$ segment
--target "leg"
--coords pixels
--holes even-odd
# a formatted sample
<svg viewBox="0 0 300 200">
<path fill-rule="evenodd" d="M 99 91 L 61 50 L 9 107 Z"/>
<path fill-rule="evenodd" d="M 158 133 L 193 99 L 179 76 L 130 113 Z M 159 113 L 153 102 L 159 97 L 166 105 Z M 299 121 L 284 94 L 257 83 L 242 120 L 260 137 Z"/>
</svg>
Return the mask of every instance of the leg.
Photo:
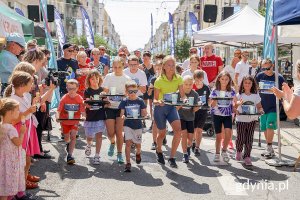
<svg viewBox="0 0 300 200">
<path fill-rule="evenodd" d="M 118 153 L 122 153 L 122 148 L 124 140 L 123 135 L 123 121 L 121 117 L 117 117 L 116 120 L 116 126 L 117 142 L 117 149 Z"/>
<path fill-rule="evenodd" d="M 253 140 L 254 133 L 255 127 L 255 121 L 248 123 L 247 132 L 247 134 L 245 134 L 245 145 L 244 158 L 249 157 L 250 157 L 252 148 Z"/>
<path fill-rule="evenodd" d="M 181 132 L 181 127 L 180 120 L 176 120 L 171 123 L 171 126 L 173 130 L 174 134 L 172 142 L 171 153 L 170 158 L 174 158 L 178 147 L 180 142 L 181 137 L 180 130 Z"/>
<path fill-rule="evenodd" d="M 182 150 L 185 155 L 187 152 L 187 136 L 188 134 L 186 129 L 184 130 L 182 130 L 181 133 L 181 138 Z"/>
<path fill-rule="evenodd" d="M 221 131 L 220 133 L 216 133 L 216 140 L 215 144 L 216 148 L 216 154 L 220 154 L 220 151 L 222 138 Z"/>
<path fill-rule="evenodd" d="M 245 130 L 242 122 L 238 122 L 236 123 L 237 127 L 237 135 L 236 144 L 236 148 L 237 152 L 242 152 L 243 150 L 243 139 L 244 135 L 242 134 L 246 131 Z"/>
<path fill-rule="evenodd" d="M 162 153 L 162 150 L 163 140 L 166 136 L 166 128 L 164 129 L 158 129 L 158 135 L 156 140 L 157 142 L 157 152 Z"/>
<path fill-rule="evenodd" d="M 140 155 L 141 153 L 141 144 L 136 144 L 136 154 Z"/>
<path fill-rule="evenodd" d="M 188 147 L 191 147 L 193 139 L 194 139 L 194 134 L 192 133 L 188 133 L 187 144 Z"/>
<path fill-rule="evenodd" d="M 88 137 L 86 138 L 87 144 L 88 146 L 92 146 L 93 142 L 93 138 L 92 137 Z"/>
<path fill-rule="evenodd" d="M 132 142 L 132 140 L 126 140 L 125 154 L 126 158 L 126 163 L 130 163 L 130 154 Z"/>
<path fill-rule="evenodd" d="M 150 113 L 151 120 L 153 117 L 153 109 L 152 111 L 153 104 L 153 100 L 151 99 L 149 99 L 149 103 Z"/>
<path fill-rule="evenodd" d="M 195 134 L 193 135 L 195 135 L 196 143 L 196 148 L 200 148 L 200 146 L 202 139 L 202 131 L 204 131 L 200 128 L 196 128 L 195 130 Z"/>
<path fill-rule="evenodd" d="M 115 142 L 115 124 L 116 122 L 115 121 L 117 120 L 113 119 L 108 119 L 105 121 L 107 129 L 107 134 L 109 141 L 110 139 L 111 144 L 114 144 Z"/>
<path fill-rule="evenodd" d="M 223 146 L 223 150 L 226 151 L 227 151 L 227 148 L 231 138 L 232 129 L 228 128 L 225 128 L 225 137 Z"/>
<path fill-rule="evenodd" d="M 158 132 L 158 129 L 156 124 L 154 120 L 153 119 L 152 133 L 153 138 L 153 142 L 156 143 L 157 136 Z"/>
<path fill-rule="evenodd" d="M 96 155 L 98 155 L 100 154 L 100 151 L 102 143 L 102 133 L 100 132 L 98 133 L 96 133 L 96 153 L 95 151 Z"/>
<path fill-rule="evenodd" d="M 76 130 L 71 130 L 70 137 L 69 152 L 70 155 L 73 155 L 73 152 L 75 148 L 76 140 L 76 136 L 78 131 Z"/>
</svg>

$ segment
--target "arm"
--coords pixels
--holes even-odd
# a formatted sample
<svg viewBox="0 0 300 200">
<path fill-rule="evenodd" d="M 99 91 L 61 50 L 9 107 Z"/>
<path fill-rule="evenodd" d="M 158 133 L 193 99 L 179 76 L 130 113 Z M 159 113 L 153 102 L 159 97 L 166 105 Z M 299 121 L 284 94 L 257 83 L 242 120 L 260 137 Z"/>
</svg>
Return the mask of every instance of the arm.
<svg viewBox="0 0 300 200">
<path fill-rule="evenodd" d="M 180 85 L 178 89 L 179 89 L 179 91 L 181 99 L 186 99 L 187 98 L 185 94 L 183 89 L 183 85 Z"/>
<path fill-rule="evenodd" d="M 25 131 L 26 131 L 26 125 L 24 125 L 26 124 L 22 125 L 20 131 L 20 135 L 19 137 L 15 137 L 11 139 L 12 143 L 16 146 L 18 146 L 22 145 Z"/>
<path fill-rule="evenodd" d="M 154 98 L 153 102 L 156 106 L 157 105 L 163 106 L 164 104 L 162 100 L 159 100 L 160 89 L 154 88 Z"/>
<path fill-rule="evenodd" d="M 147 115 L 147 110 L 145 109 L 141 109 L 141 115 L 142 117 L 146 117 Z"/>
<path fill-rule="evenodd" d="M 104 71 L 103 72 L 105 77 L 108 73 L 109 71 L 109 69 L 108 65 L 105 65 L 104 67 Z"/>
<path fill-rule="evenodd" d="M 143 93 L 147 92 L 146 91 L 146 86 L 139 86 L 138 89 Z"/>
</svg>

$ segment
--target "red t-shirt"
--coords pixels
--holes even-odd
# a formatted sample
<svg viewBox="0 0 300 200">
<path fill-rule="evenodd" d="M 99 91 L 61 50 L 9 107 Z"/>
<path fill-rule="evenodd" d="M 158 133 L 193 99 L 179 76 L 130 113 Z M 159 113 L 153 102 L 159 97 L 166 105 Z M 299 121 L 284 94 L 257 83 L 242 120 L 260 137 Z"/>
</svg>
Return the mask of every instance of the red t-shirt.
<svg viewBox="0 0 300 200">
<path fill-rule="evenodd" d="M 70 97 L 69 94 L 66 94 L 61 98 L 57 111 L 60 112 L 59 118 L 64 119 L 68 118 L 68 113 L 65 109 L 65 105 L 68 104 L 75 104 L 79 105 L 79 110 L 74 113 L 74 119 L 79 119 L 81 115 L 82 112 L 85 112 L 85 107 L 83 98 L 79 95 L 77 95 L 73 98 Z M 79 121 L 75 120 L 69 120 L 71 121 L 65 120 L 61 122 L 61 123 L 65 125 L 75 125 L 79 123 Z"/>
<path fill-rule="evenodd" d="M 81 75 L 76 78 L 79 83 L 79 88 L 77 93 L 81 95 L 82 97 L 84 96 L 84 92 L 86 88 L 85 85 L 86 75 Z M 90 67 L 89 65 L 83 65 L 85 66 L 78 64 L 79 69 L 85 68 L 89 68 L 91 69 L 94 67 Z"/>
<path fill-rule="evenodd" d="M 218 68 L 219 66 L 223 66 L 223 63 L 221 57 L 215 55 L 209 56 L 211 57 L 204 56 L 200 58 L 201 62 L 201 66 L 202 70 L 204 70 L 207 74 L 209 83 L 211 82 L 217 77 L 218 73 Z"/>
</svg>

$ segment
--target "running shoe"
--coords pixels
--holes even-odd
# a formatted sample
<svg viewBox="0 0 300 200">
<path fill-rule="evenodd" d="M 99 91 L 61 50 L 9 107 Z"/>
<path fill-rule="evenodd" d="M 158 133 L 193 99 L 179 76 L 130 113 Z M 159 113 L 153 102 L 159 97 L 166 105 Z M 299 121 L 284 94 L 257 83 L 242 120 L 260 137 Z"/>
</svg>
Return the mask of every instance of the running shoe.
<svg viewBox="0 0 300 200">
<path fill-rule="evenodd" d="M 93 164 L 96 165 L 100 165 L 100 157 L 99 156 L 95 156 L 93 159 Z"/>
<path fill-rule="evenodd" d="M 108 150 L 108 156 L 112 157 L 114 154 L 115 144 L 113 143 L 114 144 L 111 143 Z"/>
<path fill-rule="evenodd" d="M 193 153 L 196 147 L 196 141 L 194 139 L 192 142 L 192 149 Z"/>
<path fill-rule="evenodd" d="M 131 165 L 132 164 L 128 163 L 125 165 L 125 169 L 124 172 L 131 172 Z"/>
<path fill-rule="evenodd" d="M 237 161 L 241 161 L 242 157 L 242 152 L 236 152 L 236 156 L 235 157 Z"/>
<path fill-rule="evenodd" d="M 72 165 L 76 162 L 75 161 L 74 157 L 73 157 L 70 155 L 68 155 L 67 158 L 67 164 Z"/>
<path fill-rule="evenodd" d="M 196 157 L 200 156 L 200 149 L 199 148 L 195 148 L 194 154 Z"/>
<path fill-rule="evenodd" d="M 124 163 L 124 159 L 123 158 L 122 153 L 118 153 L 117 157 L 117 161 L 119 164 L 123 164 Z"/>
<path fill-rule="evenodd" d="M 187 147 L 187 153 L 189 157 L 191 154 L 191 147 Z"/>
<path fill-rule="evenodd" d="M 265 151 L 260 155 L 268 158 L 273 158 L 271 157 L 275 156 L 274 150 L 272 146 L 270 145 L 268 145 L 265 150 Z"/>
<path fill-rule="evenodd" d="M 177 166 L 175 158 L 169 158 L 168 161 L 170 165 L 170 167 L 175 168 L 177 168 Z"/>
<path fill-rule="evenodd" d="M 159 152 L 161 153 L 157 152 L 156 151 L 157 156 L 157 160 L 159 163 L 164 165 L 165 164 L 165 160 L 163 154 L 164 153 Z"/>
<path fill-rule="evenodd" d="M 85 149 L 85 154 L 86 156 L 90 156 L 91 154 L 91 146 L 87 145 Z"/>
<path fill-rule="evenodd" d="M 153 142 L 151 146 L 151 150 L 156 150 L 157 145 L 156 142 Z"/>
<path fill-rule="evenodd" d="M 141 154 L 136 154 L 136 163 L 139 164 L 140 164 L 142 159 L 141 158 Z"/>
<path fill-rule="evenodd" d="M 224 162 L 229 162 L 230 159 L 228 155 L 227 151 L 222 151 L 221 155 L 222 157 Z"/>
<path fill-rule="evenodd" d="M 246 157 L 244 160 L 245 165 L 248 166 L 252 166 L 252 162 L 250 157 Z"/>
<path fill-rule="evenodd" d="M 189 155 L 187 154 L 183 154 L 183 163 L 189 163 Z"/>
<path fill-rule="evenodd" d="M 213 161 L 216 162 L 220 162 L 220 154 L 215 154 Z"/>
</svg>

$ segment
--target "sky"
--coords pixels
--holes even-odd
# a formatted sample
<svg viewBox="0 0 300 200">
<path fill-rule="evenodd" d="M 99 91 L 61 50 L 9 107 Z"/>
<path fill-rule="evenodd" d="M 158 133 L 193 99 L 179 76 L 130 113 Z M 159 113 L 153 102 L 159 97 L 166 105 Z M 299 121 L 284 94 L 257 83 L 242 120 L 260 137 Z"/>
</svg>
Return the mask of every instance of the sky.
<svg viewBox="0 0 300 200">
<path fill-rule="evenodd" d="M 151 13 L 153 13 L 154 29 L 154 35 L 156 30 L 162 22 L 166 22 L 168 19 L 168 12 L 172 13 L 177 7 L 180 1 L 172 0 L 167 1 L 159 0 L 104 0 L 103 2 L 106 10 L 110 16 L 116 30 L 120 34 L 122 44 L 126 44 L 130 52 L 139 48 L 143 49 L 145 44 L 149 41 L 151 34 Z"/>
</svg>

